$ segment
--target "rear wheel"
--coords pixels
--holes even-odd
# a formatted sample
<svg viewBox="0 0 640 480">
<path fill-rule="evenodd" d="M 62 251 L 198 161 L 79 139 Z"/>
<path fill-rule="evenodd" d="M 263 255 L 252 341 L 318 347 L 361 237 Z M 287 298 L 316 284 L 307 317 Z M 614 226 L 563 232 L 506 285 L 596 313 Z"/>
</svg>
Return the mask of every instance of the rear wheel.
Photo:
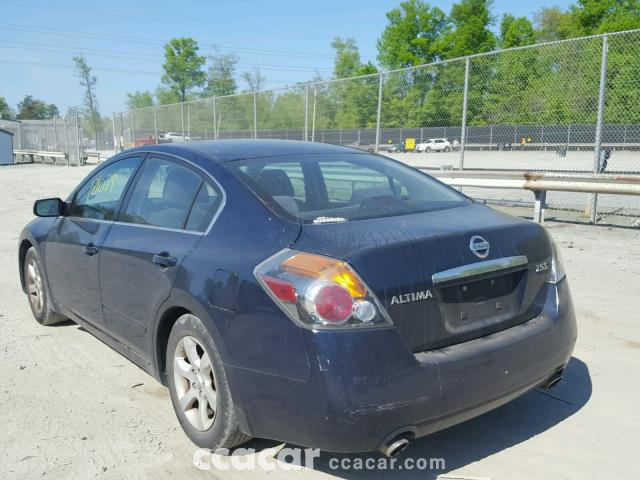
<svg viewBox="0 0 640 480">
<path fill-rule="evenodd" d="M 179 421 L 186 434 L 196 445 L 213 450 L 220 448 L 231 448 L 247 441 L 251 438 L 240 430 L 237 411 L 233 402 L 220 356 L 211 336 L 199 319 L 192 314 L 185 314 L 177 320 L 169 336 L 166 359 L 167 379 L 173 406 Z"/>
<path fill-rule="evenodd" d="M 431 148 L 429 147 L 428 147 L 425 149 L 425 153 L 427 153 L 431 152 Z"/>
<path fill-rule="evenodd" d="M 41 263 L 35 248 L 31 247 L 27 252 L 23 266 L 25 283 L 27 293 L 31 310 L 34 317 L 40 324 L 47 326 L 56 324 L 68 320 L 67 318 L 55 312 L 51 309 L 50 300 L 46 285 L 42 273 Z"/>
</svg>

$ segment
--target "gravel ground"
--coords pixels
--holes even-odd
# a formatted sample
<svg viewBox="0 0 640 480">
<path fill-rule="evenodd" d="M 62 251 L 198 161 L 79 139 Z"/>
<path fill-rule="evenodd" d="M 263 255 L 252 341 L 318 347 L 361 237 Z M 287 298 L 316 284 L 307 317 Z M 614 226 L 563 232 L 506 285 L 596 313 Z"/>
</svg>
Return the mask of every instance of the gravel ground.
<svg viewBox="0 0 640 480">
<path fill-rule="evenodd" d="M 533 391 L 497 410 L 437 434 L 414 442 L 403 458 L 444 458 L 447 468 L 439 470 L 357 471 L 331 468 L 329 453 L 321 456 L 314 471 L 200 471 L 192 463 L 195 448 L 183 434 L 173 413 L 167 391 L 146 374 L 73 323 L 47 328 L 35 323 L 19 286 L 17 266 L 17 242 L 20 229 L 32 217 L 31 210 L 35 197 L 65 196 L 92 167 L 71 168 L 40 165 L 0 166 L 0 393 L 0 478 L 221 478 L 260 478 L 275 474 L 279 478 L 435 478 L 543 478 L 548 479 L 637 478 L 638 444 L 640 433 L 640 326 L 637 321 L 640 308 L 640 236 L 637 229 L 549 222 L 548 227 L 561 246 L 571 284 L 579 325 L 579 339 L 564 382 L 550 392 Z M 254 441 L 248 445 L 259 450 L 278 447 L 274 442 Z M 353 460 L 358 456 L 341 455 L 337 458 Z"/>
</svg>

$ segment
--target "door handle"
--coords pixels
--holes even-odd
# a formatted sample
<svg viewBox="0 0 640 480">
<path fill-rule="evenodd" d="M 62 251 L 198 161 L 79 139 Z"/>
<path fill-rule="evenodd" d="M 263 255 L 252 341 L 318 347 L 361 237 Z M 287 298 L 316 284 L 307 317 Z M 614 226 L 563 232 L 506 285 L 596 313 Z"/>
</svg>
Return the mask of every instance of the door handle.
<svg viewBox="0 0 640 480">
<path fill-rule="evenodd" d="M 86 254 L 91 256 L 97 254 L 99 249 L 91 243 L 85 246 L 84 247 L 84 251 Z"/>
<path fill-rule="evenodd" d="M 176 265 L 177 261 L 175 257 L 173 257 L 166 255 L 153 255 L 152 260 L 154 264 L 164 267 L 171 267 Z"/>
</svg>

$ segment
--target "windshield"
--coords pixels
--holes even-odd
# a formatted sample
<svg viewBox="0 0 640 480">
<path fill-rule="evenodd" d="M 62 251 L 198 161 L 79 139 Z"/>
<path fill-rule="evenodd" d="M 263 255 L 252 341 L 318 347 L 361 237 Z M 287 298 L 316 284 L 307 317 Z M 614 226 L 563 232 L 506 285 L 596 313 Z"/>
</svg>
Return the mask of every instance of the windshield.
<svg viewBox="0 0 640 480">
<path fill-rule="evenodd" d="M 456 207 L 471 202 L 468 198 L 429 176 L 402 164 L 380 156 L 365 154 L 333 154 L 327 155 L 310 154 L 306 155 L 260 158 L 227 162 L 225 166 L 250 189 L 253 193 L 275 213 L 286 219 L 302 223 L 331 223 L 410 214 Z"/>
</svg>

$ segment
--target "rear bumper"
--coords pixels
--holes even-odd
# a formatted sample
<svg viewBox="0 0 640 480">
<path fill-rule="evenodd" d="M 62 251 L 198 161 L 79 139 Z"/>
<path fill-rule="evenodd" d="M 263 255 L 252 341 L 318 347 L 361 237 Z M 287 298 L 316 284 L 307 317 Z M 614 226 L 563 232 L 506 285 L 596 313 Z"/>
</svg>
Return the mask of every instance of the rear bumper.
<svg viewBox="0 0 640 480">
<path fill-rule="evenodd" d="M 415 437 L 426 435 L 466 420 L 502 405 L 542 383 L 569 360 L 575 344 L 577 332 L 573 307 L 566 279 L 557 286 L 550 286 L 542 313 L 537 317 L 518 326 L 484 337 L 441 349 L 412 354 L 395 329 L 388 329 L 349 333 L 308 332 L 306 340 L 311 366 L 311 377 L 305 381 L 293 380 L 244 369 L 231 369 L 240 389 L 250 432 L 254 436 L 274 439 L 335 452 L 360 452 L 374 450 L 391 432 L 408 431 Z"/>
</svg>

